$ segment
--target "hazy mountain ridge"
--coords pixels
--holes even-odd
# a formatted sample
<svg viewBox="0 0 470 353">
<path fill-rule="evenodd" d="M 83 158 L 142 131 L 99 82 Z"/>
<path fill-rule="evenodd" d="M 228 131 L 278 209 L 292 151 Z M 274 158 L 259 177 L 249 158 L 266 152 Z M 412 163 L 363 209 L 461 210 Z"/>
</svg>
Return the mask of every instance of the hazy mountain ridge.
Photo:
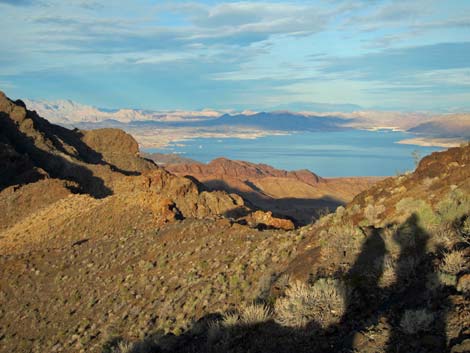
<svg viewBox="0 0 470 353">
<path fill-rule="evenodd" d="M 406 131 L 416 135 L 417 139 L 410 139 L 404 143 L 440 145 L 444 146 L 455 145 L 470 139 L 470 113 L 441 114 L 425 113 L 354 110 L 324 111 L 326 110 L 297 112 L 285 111 L 255 112 L 247 111 L 239 113 L 213 110 L 208 109 L 199 111 L 154 111 L 130 109 L 122 109 L 115 111 L 106 111 L 69 101 L 47 102 L 49 101 L 25 101 L 41 115 L 56 123 L 66 126 L 90 129 L 101 127 L 116 127 L 124 129 L 134 135 L 143 147 L 160 147 L 171 141 L 197 137 L 240 137 L 248 133 L 255 137 L 275 133 L 283 133 L 297 131 L 335 131 L 345 129 L 365 129 L 369 130 L 388 129 Z"/>
</svg>

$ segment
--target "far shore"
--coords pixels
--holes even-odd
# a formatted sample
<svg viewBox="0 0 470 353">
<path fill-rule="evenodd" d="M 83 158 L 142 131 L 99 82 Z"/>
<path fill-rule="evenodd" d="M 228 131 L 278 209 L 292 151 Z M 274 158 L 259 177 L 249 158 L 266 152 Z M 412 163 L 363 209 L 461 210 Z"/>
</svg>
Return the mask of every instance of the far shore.
<svg viewBox="0 0 470 353">
<path fill-rule="evenodd" d="M 458 147 L 463 143 L 468 142 L 462 139 L 440 138 L 415 137 L 417 138 L 404 139 L 395 143 L 407 145 L 415 145 L 425 147 L 441 147 L 445 148 Z"/>
</svg>

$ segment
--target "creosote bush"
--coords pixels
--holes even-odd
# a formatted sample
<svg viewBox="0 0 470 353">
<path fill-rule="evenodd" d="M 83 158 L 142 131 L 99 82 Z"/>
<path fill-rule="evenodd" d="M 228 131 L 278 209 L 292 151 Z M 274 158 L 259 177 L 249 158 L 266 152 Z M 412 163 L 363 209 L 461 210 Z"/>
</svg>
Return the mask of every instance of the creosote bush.
<svg viewBox="0 0 470 353">
<path fill-rule="evenodd" d="M 284 297 L 278 299 L 275 304 L 275 318 L 277 322 L 284 326 L 299 327 L 305 327 L 309 322 L 314 321 L 322 327 L 326 327 L 331 324 L 337 322 L 346 311 L 346 298 L 347 292 L 346 288 L 339 280 L 329 279 L 319 279 L 312 285 L 308 285 L 299 281 L 293 282 L 286 291 Z"/>
<path fill-rule="evenodd" d="M 400 327 L 403 332 L 411 335 L 420 332 L 429 330 L 432 323 L 434 319 L 434 313 L 429 312 L 425 309 L 418 310 L 406 310 L 400 322 Z"/>
</svg>

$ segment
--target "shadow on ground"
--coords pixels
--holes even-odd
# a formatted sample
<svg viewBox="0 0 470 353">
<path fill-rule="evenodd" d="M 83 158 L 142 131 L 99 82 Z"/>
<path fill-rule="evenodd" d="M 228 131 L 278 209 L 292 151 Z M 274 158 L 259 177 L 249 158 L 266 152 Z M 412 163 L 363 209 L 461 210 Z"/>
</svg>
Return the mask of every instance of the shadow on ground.
<svg viewBox="0 0 470 353">
<path fill-rule="evenodd" d="M 219 314 L 210 314 L 196 322 L 190 330 L 178 336 L 170 334 L 155 333 L 143 341 L 137 343 L 128 351 L 133 353 L 164 352 L 270 352 L 383 352 L 387 353 L 412 352 L 448 352 L 446 329 L 446 311 L 449 306 L 448 297 L 453 292 L 452 288 L 441 284 L 433 265 L 435 254 L 425 251 L 430 235 L 420 228 L 417 215 L 411 215 L 397 230 L 393 237 L 399 247 L 399 253 L 394 280 L 386 286 L 380 285 L 380 280 L 386 270 L 387 252 L 382 229 L 368 229 L 368 235 L 354 264 L 347 272 L 335 274 L 350 286 L 349 296 L 345 298 L 347 310 L 336 323 L 325 326 L 314 320 L 302 328 L 283 327 L 273 320 L 249 325 L 245 324 L 223 325 Z M 434 316 L 427 330 L 413 332 L 413 327 L 406 326 L 406 317 L 411 312 L 424 310 Z M 110 352 L 113 343 L 109 341 L 103 352 Z"/>
<path fill-rule="evenodd" d="M 216 179 L 204 182 L 205 188 L 211 191 L 219 190 L 223 190 L 229 193 L 234 193 L 241 196 L 246 200 L 248 205 L 254 209 L 259 209 L 263 211 L 271 211 L 275 217 L 284 218 L 289 218 L 294 222 L 296 226 L 304 226 L 310 224 L 316 219 L 325 214 L 335 210 L 339 206 L 345 205 L 343 201 L 334 198 L 330 196 L 325 196 L 317 198 L 274 198 L 266 194 L 252 183 L 248 181 L 244 182 L 253 189 L 253 192 L 248 192 L 229 185 L 223 180 Z"/>
</svg>

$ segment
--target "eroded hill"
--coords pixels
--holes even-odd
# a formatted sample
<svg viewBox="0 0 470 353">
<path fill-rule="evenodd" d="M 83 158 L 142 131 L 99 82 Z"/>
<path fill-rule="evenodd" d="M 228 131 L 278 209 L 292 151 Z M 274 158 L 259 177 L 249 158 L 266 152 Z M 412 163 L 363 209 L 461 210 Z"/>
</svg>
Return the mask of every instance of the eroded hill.
<svg viewBox="0 0 470 353">
<path fill-rule="evenodd" d="M 239 194 L 257 208 L 274 212 L 278 216 L 291 217 L 297 224 L 304 225 L 311 223 L 316 217 L 327 209 L 332 210 L 352 200 L 354 196 L 383 178 L 366 177 L 344 178 L 323 178 L 308 170 L 290 171 L 280 170 L 264 164 L 256 164 L 243 161 L 236 161 L 223 158 L 218 158 L 207 164 L 199 163 L 182 163 L 165 165 L 165 169 L 177 175 L 183 176 L 188 175 L 196 178 L 204 184 L 209 190 L 222 190 Z"/>
</svg>

